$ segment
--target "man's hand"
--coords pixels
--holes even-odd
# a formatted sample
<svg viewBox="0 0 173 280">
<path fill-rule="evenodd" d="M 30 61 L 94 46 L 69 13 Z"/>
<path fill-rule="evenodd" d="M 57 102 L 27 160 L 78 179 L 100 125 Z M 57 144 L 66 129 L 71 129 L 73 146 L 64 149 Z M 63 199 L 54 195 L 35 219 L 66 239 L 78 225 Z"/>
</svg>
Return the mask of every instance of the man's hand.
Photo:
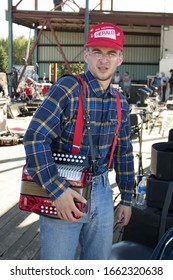
<svg viewBox="0 0 173 280">
<path fill-rule="evenodd" d="M 75 199 L 80 202 L 86 204 L 87 202 L 85 198 L 80 195 L 80 194 L 73 190 L 69 187 L 54 201 L 54 204 L 57 210 L 57 213 L 60 219 L 63 219 L 69 221 L 77 222 L 79 220 L 74 217 L 75 216 L 84 217 L 86 214 L 80 211 L 76 206 L 74 200 Z"/>
<path fill-rule="evenodd" d="M 121 227 L 126 226 L 128 224 L 131 217 L 132 212 L 132 208 L 133 207 L 129 206 L 120 205 L 118 211 L 117 215 L 116 219 L 117 217 L 117 221 L 118 225 L 116 226 Z"/>
</svg>

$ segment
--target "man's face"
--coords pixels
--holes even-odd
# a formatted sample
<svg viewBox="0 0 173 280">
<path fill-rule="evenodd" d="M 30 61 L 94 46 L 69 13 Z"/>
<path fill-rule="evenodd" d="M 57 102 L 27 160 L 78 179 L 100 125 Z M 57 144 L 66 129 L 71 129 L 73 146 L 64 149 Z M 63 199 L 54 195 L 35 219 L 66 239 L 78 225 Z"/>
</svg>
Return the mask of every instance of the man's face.
<svg viewBox="0 0 173 280">
<path fill-rule="evenodd" d="M 98 81 L 101 85 L 106 84 L 108 84 L 112 78 L 113 74 L 118 66 L 122 64 L 123 58 L 121 51 L 110 48 L 104 47 L 90 47 L 85 51 L 84 56 L 85 62 L 88 63 L 88 68 L 93 75 Z"/>
</svg>

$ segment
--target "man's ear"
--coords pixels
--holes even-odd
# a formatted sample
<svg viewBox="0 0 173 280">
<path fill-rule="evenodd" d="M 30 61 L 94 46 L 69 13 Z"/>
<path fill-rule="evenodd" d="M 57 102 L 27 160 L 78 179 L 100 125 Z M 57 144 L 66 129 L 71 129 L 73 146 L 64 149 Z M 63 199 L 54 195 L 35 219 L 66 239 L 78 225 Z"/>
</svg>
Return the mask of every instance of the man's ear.
<svg viewBox="0 0 173 280">
<path fill-rule="evenodd" d="M 120 66 L 122 64 L 123 60 L 123 55 L 120 55 L 119 58 L 118 66 Z"/>
<path fill-rule="evenodd" d="M 88 51 L 86 49 L 84 52 L 84 60 L 87 64 L 88 62 Z"/>
</svg>

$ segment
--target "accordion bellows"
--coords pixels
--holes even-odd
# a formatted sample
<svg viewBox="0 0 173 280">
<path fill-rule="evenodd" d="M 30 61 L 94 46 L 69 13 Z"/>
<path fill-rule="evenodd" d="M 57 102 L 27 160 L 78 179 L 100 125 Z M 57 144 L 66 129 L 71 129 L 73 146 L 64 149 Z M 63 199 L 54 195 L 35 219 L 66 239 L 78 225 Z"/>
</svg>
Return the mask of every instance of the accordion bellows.
<svg viewBox="0 0 173 280">
<path fill-rule="evenodd" d="M 62 153 L 53 153 L 54 160 L 57 165 L 58 172 L 60 177 L 62 177 L 69 182 L 72 188 L 80 194 L 87 199 L 89 198 L 90 194 L 91 187 L 89 182 L 90 174 L 90 168 L 86 164 L 88 165 L 88 160 L 87 162 L 86 156 L 66 154 Z M 19 208 L 22 210 L 36 213 L 40 215 L 44 215 L 56 218 L 58 218 L 56 208 L 46 192 L 46 191 L 36 184 L 28 173 L 25 165 L 22 172 L 21 188 L 19 204 Z M 83 205 L 79 202 L 75 201 L 77 207 L 82 210 Z M 58 163 L 61 162 L 61 164 Z"/>
</svg>

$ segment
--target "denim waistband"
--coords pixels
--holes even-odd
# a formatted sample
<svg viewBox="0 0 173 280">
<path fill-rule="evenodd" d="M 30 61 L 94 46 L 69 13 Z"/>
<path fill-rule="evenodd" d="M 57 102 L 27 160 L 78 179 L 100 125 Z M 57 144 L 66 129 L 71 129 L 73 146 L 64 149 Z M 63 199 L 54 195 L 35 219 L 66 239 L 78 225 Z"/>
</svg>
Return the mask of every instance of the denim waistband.
<svg viewBox="0 0 173 280">
<path fill-rule="evenodd" d="M 97 183 L 102 182 L 106 182 L 106 181 L 108 178 L 108 171 L 105 171 L 105 172 L 96 176 L 93 176 L 92 178 L 92 182 Z"/>
</svg>

